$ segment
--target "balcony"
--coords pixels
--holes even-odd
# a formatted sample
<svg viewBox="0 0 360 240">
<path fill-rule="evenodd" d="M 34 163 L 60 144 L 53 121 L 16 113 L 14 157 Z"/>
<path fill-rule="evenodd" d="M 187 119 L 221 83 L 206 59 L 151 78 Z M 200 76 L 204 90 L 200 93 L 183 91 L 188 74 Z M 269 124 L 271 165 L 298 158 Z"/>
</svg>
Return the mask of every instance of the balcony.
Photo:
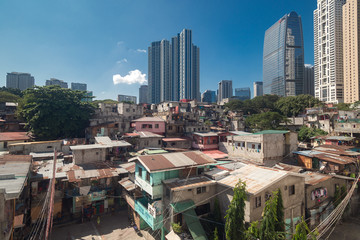
<svg viewBox="0 0 360 240">
<path fill-rule="evenodd" d="M 149 182 L 144 180 L 138 176 L 136 176 L 135 183 L 135 184 L 143 190 L 146 191 L 150 196 L 151 194 L 152 199 L 159 198 L 161 198 L 163 193 L 163 187 L 161 184 L 159 185 L 152 186 Z"/>
<path fill-rule="evenodd" d="M 161 215 L 156 215 L 155 219 L 153 216 L 153 215 L 150 214 L 147 207 L 148 203 L 146 198 L 143 198 L 135 200 L 135 210 L 141 217 L 152 229 L 153 230 L 157 230 L 161 228 L 162 226 L 163 216 Z"/>
</svg>

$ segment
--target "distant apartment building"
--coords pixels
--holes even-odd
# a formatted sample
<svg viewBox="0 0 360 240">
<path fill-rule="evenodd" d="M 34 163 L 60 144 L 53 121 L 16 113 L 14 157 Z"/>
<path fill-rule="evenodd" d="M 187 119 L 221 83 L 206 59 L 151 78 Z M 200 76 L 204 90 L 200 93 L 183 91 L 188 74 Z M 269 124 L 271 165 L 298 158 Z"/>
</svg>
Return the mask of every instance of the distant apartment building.
<svg viewBox="0 0 360 240">
<path fill-rule="evenodd" d="M 60 80 L 55 78 L 50 78 L 50 80 L 46 80 L 46 86 L 55 85 L 57 85 L 61 87 L 62 88 L 68 88 L 68 83 L 63 81 L 64 80 Z"/>
<path fill-rule="evenodd" d="M 137 102 L 137 98 L 136 96 L 122 95 L 118 95 L 118 101 L 121 102 L 125 102 L 123 101 L 128 102 L 132 102 L 136 104 Z"/>
<path fill-rule="evenodd" d="M 148 98 L 148 85 L 141 85 L 139 89 L 139 103 L 149 103 Z"/>
<path fill-rule="evenodd" d="M 343 39 L 342 6 L 345 4 L 346 0 L 333 0 L 329 1 L 317 0 L 317 9 L 314 10 L 314 71 L 315 93 L 315 97 L 327 103 L 338 103 L 343 102 L 344 98 L 343 63 Z"/>
<path fill-rule="evenodd" d="M 71 83 L 71 89 L 74 90 L 87 91 L 87 84 L 83 83 Z"/>
<path fill-rule="evenodd" d="M 215 91 L 210 90 L 206 90 L 202 95 L 201 98 L 201 102 L 214 103 L 217 101 L 216 96 L 216 95 Z"/>
<path fill-rule="evenodd" d="M 263 82 L 257 81 L 258 82 L 254 82 L 253 85 L 254 97 L 261 96 L 263 96 Z"/>
<path fill-rule="evenodd" d="M 30 88 L 34 87 L 34 83 L 35 83 L 34 77 L 29 74 L 30 73 L 11 72 L 12 73 L 7 73 L 6 80 L 6 87 L 9 88 L 18 89 L 22 91 L 27 89 Z"/>
<path fill-rule="evenodd" d="M 270 27 L 265 33 L 263 55 L 263 87 L 264 94 L 275 94 L 281 96 L 295 96 L 303 93 L 304 69 L 304 51 L 303 36 L 301 18 L 295 11 L 285 15 Z"/>
<path fill-rule="evenodd" d="M 313 66 L 309 64 L 305 64 L 304 69 L 304 94 L 306 94 L 314 96 L 314 66 Z"/>
<path fill-rule="evenodd" d="M 235 98 L 241 100 L 247 100 L 251 98 L 251 93 L 250 88 L 235 88 Z"/>
<path fill-rule="evenodd" d="M 148 101 L 155 104 L 166 101 L 178 101 L 182 99 L 196 99 L 200 102 L 199 52 L 199 48 L 192 43 L 192 30 L 185 29 L 176 36 L 172 38 L 171 43 L 167 40 L 152 42 L 148 50 L 148 84 L 149 90 Z"/>
<path fill-rule="evenodd" d="M 343 52 L 344 86 L 344 103 L 353 103 L 360 100 L 359 62 L 360 58 L 359 53 L 360 34 L 359 33 L 360 29 L 359 20 L 360 15 L 359 14 L 360 0 L 347 0 L 343 7 L 343 20 Z"/>
<path fill-rule="evenodd" d="M 222 80 L 218 85 L 218 97 L 217 101 L 220 102 L 224 99 L 227 98 L 231 98 L 233 95 L 232 80 Z"/>
</svg>

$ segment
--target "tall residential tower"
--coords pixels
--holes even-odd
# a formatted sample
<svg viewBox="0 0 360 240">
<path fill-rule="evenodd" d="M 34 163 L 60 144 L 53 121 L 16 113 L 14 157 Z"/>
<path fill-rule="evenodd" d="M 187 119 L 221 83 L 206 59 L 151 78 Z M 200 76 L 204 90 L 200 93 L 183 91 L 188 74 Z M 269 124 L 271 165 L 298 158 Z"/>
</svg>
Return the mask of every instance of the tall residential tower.
<svg viewBox="0 0 360 240">
<path fill-rule="evenodd" d="M 253 85 L 254 97 L 261 96 L 263 96 L 263 82 L 257 81 L 258 82 L 254 82 Z"/>
<path fill-rule="evenodd" d="M 6 80 L 6 86 L 7 88 L 20 89 L 21 91 L 34 87 L 34 81 L 35 83 L 34 77 L 27 73 L 11 72 L 13 73 L 7 73 Z"/>
<path fill-rule="evenodd" d="M 227 98 L 231 98 L 233 95 L 232 80 L 222 80 L 218 85 L 218 97 L 217 101 L 220 102 L 224 99 Z"/>
<path fill-rule="evenodd" d="M 343 102 L 344 96 L 343 90 L 344 86 L 343 79 L 343 47 L 342 12 L 342 7 L 346 0 L 317 0 L 317 9 L 314 10 L 314 71 L 315 93 L 315 97 L 322 101 L 329 103 L 338 103 Z"/>
<path fill-rule="evenodd" d="M 149 103 L 158 103 L 164 101 L 178 101 L 181 99 L 196 99 L 200 101 L 200 75 L 199 67 L 200 63 L 199 56 L 199 48 L 192 43 L 192 30 L 185 29 L 176 36 L 172 38 L 171 43 L 166 40 L 151 43 L 151 45 L 148 49 L 148 51 Z"/>
<path fill-rule="evenodd" d="M 360 11 L 360 0 L 347 0 L 343 7 L 343 58 L 344 80 L 344 103 L 353 103 L 360 100 L 360 76 L 359 71 L 360 57 L 359 53 L 360 35 L 360 27 L 359 23 Z"/>
<path fill-rule="evenodd" d="M 301 18 L 296 12 L 292 12 L 284 16 L 268 29 L 265 33 L 263 55 L 263 90 L 264 94 L 275 94 L 281 96 L 295 96 L 303 93 L 304 69 L 304 52 L 303 35 Z"/>
</svg>

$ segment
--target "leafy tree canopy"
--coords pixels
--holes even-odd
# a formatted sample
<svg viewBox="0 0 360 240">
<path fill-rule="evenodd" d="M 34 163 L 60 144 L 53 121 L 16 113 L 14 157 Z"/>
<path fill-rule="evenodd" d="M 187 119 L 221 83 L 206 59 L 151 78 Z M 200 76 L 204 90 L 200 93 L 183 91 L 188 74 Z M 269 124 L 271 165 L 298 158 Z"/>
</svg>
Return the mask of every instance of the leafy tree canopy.
<svg viewBox="0 0 360 240">
<path fill-rule="evenodd" d="M 85 128 L 88 126 L 90 116 L 93 112 L 93 108 L 89 103 L 80 101 L 85 98 L 85 92 L 73 91 L 70 89 L 65 89 L 58 86 L 46 86 L 44 87 L 37 87 L 30 89 L 24 90 L 24 96 L 18 107 L 18 115 L 25 120 L 27 129 L 30 131 L 37 140 L 48 140 L 78 137 L 84 137 Z"/>
<path fill-rule="evenodd" d="M 19 96 L 6 91 L 0 91 L 0 101 L 1 103 L 8 102 L 15 102 L 17 103 L 22 98 L 20 97 Z"/>
<path fill-rule="evenodd" d="M 313 107 L 319 104 L 320 104 L 320 100 L 310 95 L 300 95 L 296 96 L 292 96 L 280 98 L 276 103 L 275 105 L 279 112 L 288 117 L 296 116 L 304 112 L 306 108 L 311 107 Z"/>
<path fill-rule="evenodd" d="M 309 128 L 306 126 L 302 126 L 298 134 L 298 137 L 299 141 L 307 142 L 310 141 L 311 138 L 317 136 L 323 136 L 328 134 L 328 133 L 320 129 L 316 128 Z"/>
<path fill-rule="evenodd" d="M 350 104 L 344 103 L 340 103 L 336 105 L 337 109 L 339 110 L 348 111 L 352 110 L 350 106 L 352 105 Z"/>
<path fill-rule="evenodd" d="M 258 96 L 250 100 L 246 100 L 244 101 L 236 99 L 232 99 L 229 103 L 225 104 L 225 106 L 228 110 L 235 111 L 242 111 L 246 114 L 253 114 L 265 112 L 270 111 L 276 111 L 275 106 L 275 102 L 279 100 L 280 97 L 276 95 L 265 95 L 263 96 Z"/>
<path fill-rule="evenodd" d="M 318 231 L 311 232 L 307 224 L 302 217 L 301 222 L 296 225 L 295 233 L 294 234 L 292 238 L 292 240 L 307 240 L 311 239 L 312 240 L 316 240 L 318 235 Z M 309 233 L 309 238 L 308 236 Z"/>
<path fill-rule="evenodd" d="M 9 88 L 3 86 L 3 87 L 0 88 L 0 91 L 7 92 L 9 92 L 10 93 L 18 96 L 21 97 L 23 96 L 23 92 L 19 89 Z"/>
<path fill-rule="evenodd" d="M 263 112 L 265 113 L 256 114 L 248 116 L 245 121 L 246 125 L 247 126 L 252 129 L 261 130 L 273 130 L 280 129 L 280 125 L 278 125 L 282 122 L 287 122 L 288 120 L 287 118 L 277 112 Z"/>
</svg>

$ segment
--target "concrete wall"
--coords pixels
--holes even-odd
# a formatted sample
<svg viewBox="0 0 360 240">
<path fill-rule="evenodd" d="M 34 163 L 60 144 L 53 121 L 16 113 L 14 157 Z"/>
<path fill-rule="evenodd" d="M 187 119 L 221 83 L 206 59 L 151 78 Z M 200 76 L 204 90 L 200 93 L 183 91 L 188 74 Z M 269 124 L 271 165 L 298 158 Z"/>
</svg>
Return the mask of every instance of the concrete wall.
<svg viewBox="0 0 360 240">
<path fill-rule="evenodd" d="M 106 159 L 106 149 L 88 149 L 84 150 L 76 150 L 72 151 L 73 155 L 73 160 L 75 164 L 82 164 L 92 162 L 101 161 L 105 161 Z"/>
<path fill-rule="evenodd" d="M 164 134 L 165 132 L 165 122 L 158 121 L 154 122 L 150 121 L 142 121 L 140 122 L 136 122 L 135 126 L 135 130 L 138 131 L 146 131 L 158 134 Z M 144 128 L 143 127 L 144 123 L 148 127 Z M 156 124 L 158 124 L 158 128 L 156 128 Z M 148 126 L 150 125 L 153 127 L 149 128 Z"/>
<path fill-rule="evenodd" d="M 10 145 L 8 147 L 10 155 L 11 154 L 21 154 L 28 155 L 32 152 L 38 153 L 45 152 L 53 152 L 54 148 L 58 151 L 62 151 L 62 140 L 57 140 L 59 141 L 50 141 L 36 142 L 22 143 Z"/>
<path fill-rule="evenodd" d="M 8 146 L 11 144 L 22 143 L 26 141 L 7 141 L 5 142 L 0 142 L 0 151 L 8 151 Z M 5 146 L 6 144 L 6 148 Z"/>
<path fill-rule="evenodd" d="M 5 200 L 5 191 L 1 189 L 0 196 L 0 239 L 8 240 L 10 237 L 12 230 L 13 223 L 14 217 L 13 213 L 14 211 L 14 200 Z"/>
<path fill-rule="evenodd" d="M 137 150 L 140 150 L 146 148 L 161 148 L 162 146 L 162 137 L 152 137 L 150 138 L 138 138 L 138 142 L 137 146 L 138 146 Z"/>
</svg>

